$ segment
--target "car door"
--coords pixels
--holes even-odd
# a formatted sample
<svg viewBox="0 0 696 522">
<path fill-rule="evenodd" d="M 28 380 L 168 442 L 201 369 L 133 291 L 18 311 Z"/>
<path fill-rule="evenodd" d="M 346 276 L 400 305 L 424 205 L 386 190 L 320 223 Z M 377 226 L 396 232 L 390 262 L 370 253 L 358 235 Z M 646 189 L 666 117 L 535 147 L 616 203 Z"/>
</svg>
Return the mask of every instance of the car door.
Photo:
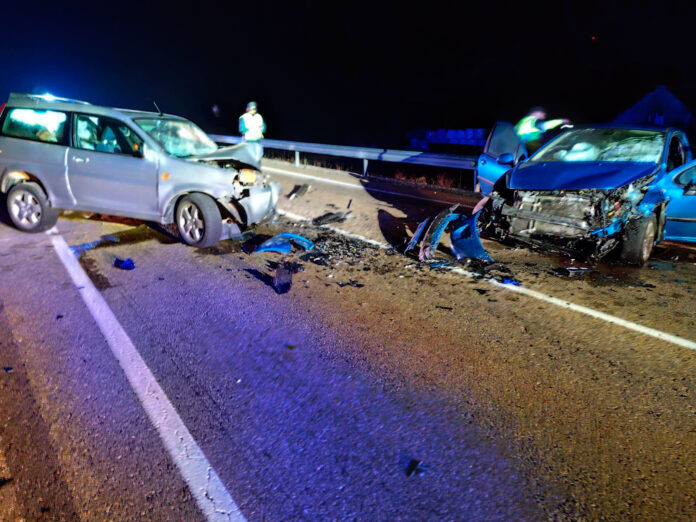
<svg viewBox="0 0 696 522">
<path fill-rule="evenodd" d="M 669 202 L 666 208 L 664 238 L 668 240 L 696 242 L 696 161 L 692 161 L 681 168 L 675 170 L 663 184 L 663 188 L 669 198 Z"/>
<path fill-rule="evenodd" d="M 102 116 L 77 113 L 73 115 L 72 142 L 68 154 L 68 177 L 72 193 L 77 203 L 77 208 L 121 215 L 144 218 L 156 217 L 158 213 L 157 186 L 158 165 L 153 161 L 143 157 L 143 141 L 137 133 L 125 123 L 116 119 Z"/>
<path fill-rule="evenodd" d="M 524 148 L 512 124 L 505 122 L 497 122 L 490 133 L 483 152 L 480 156 L 477 165 L 475 176 L 475 184 L 479 183 L 481 192 L 484 196 L 490 194 L 496 181 L 506 173 L 511 168 L 509 164 L 502 164 L 497 162 L 500 156 L 506 153 L 512 153 L 515 163 L 525 156 Z"/>
</svg>

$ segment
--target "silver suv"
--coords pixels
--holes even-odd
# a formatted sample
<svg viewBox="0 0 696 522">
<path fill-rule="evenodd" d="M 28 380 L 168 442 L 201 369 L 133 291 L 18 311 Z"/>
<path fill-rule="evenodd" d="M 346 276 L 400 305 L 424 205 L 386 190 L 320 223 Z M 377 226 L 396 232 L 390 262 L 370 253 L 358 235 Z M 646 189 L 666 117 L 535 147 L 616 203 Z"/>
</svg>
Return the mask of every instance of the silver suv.
<svg viewBox="0 0 696 522">
<path fill-rule="evenodd" d="M 165 225 L 175 223 L 184 242 L 197 247 L 210 246 L 244 228 L 262 221 L 274 213 L 281 188 L 260 174 L 261 146 L 253 142 L 230 147 L 220 147 L 196 125 L 183 118 L 167 114 L 102 107 L 47 95 L 33 95 L 12 93 L 0 117 L 0 192 L 7 194 L 7 206 L 10 217 L 16 227 L 27 232 L 39 232 L 53 227 L 58 217 L 58 209 L 80 210 L 158 222 Z"/>
</svg>

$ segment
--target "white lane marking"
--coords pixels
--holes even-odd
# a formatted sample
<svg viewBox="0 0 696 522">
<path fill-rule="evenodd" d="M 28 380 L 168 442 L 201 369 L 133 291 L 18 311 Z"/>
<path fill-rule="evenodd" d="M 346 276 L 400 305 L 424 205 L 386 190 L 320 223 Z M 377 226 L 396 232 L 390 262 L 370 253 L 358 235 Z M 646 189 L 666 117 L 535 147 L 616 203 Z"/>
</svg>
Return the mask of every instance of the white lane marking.
<svg viewBox="0 0 696 522">
<path fill-rule="evenodd" d="M 169 454 L 177 466 L 207 521 L 245 521 L 245 518 L 161 387 L 102 296 L 82 268 L 62 236 L 52 234 L 51 241 L 58 256 L 66 269 L 120 365 Z"/>
<path fill-rule="evenodd" d="M 263 170 L 265 170 L 302 178 L 311 179 L 322 182 L 347 187 L 364 191 L 369 191 L 362 185 L 357 185 L 345 182 L 309 175 L 272 167 L 263 167 Z M 381 189 L 371 188 L 370 187 L 369 192 L 378 192 L 390 195 L 399 196 L 408 199 L 414 199 L 445 204 L 446 205 L 450 205 L 454 204 L 454 201 L 447 201 L 430 198 L 398 192 L 390 191 Z"/>
<path fill-rule="evenodd" d="M 499 288 L 521 294 L 570 310 L 590 316 L 594 318 L 668 342 L 696 351 L 696 342 L 685 338 L 670 334 L 583 306 L 542 293 L 525 287 L 502 283 L 492 278 L 484 278 L 482 280 Z M 342 235 L 378 246 L 385 249 L 392 248 L 390 245 L 333 227 L 324 224 L 324 227 Z M 444 268 L 465 276 L 473 278 L 477 275 L 459 267 L 444 266 Z M 310 221 L 309 219 L 299 215 L 279 210 L 278 213 L 294 220 L 301 221 Z"/>
<path fill-rule="evenodd" d="M 383 249 L 388 249 L 392 247 L 387 244 L 361 236 L 361 235 L 351 233 L 329 225 L 321 225 L 322 227 L 353 239 L 365 242 Z M 311 219 L 283 210 L 277 209 L 277 213 L 290 219 L 296 221 L 302 221 L 311 222 Z"/>
</svg>

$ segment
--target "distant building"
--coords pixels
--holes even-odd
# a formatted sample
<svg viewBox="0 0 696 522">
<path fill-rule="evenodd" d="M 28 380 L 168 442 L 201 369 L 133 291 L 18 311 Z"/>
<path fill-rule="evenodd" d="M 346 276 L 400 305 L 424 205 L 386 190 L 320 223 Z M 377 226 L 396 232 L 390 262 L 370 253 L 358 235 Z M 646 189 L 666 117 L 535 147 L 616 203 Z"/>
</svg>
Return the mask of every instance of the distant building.
<svg viewBox="0 0 696 522">
<path fill-rule="evenodd" d="M 620 123 L 629 123 L 679 127 L 683 129 L 692 130 L 696 127 L 696 120 L 689 108 L 664 86 L 659 86 L 617 117 L 613 122 Z"/>
</svg>

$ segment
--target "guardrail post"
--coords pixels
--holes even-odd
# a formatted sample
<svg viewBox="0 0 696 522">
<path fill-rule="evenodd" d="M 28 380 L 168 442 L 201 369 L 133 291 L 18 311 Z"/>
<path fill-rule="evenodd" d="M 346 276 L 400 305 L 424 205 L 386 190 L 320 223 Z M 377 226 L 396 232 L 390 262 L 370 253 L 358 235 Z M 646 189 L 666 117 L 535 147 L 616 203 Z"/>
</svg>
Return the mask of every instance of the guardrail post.
<svg viewBox="0 0 696 522">
<path fill-rule="evenodd" d="M 368 166 L 368 159 L 363 159 L 363 177 L 365 177 L 367 176 Z"/>
<path fill-rule="evenodd" d="M 295 153 L 295 166 L 298 167 L 300 166 L 300 152 L 296 150 Z"/>
</svg>

